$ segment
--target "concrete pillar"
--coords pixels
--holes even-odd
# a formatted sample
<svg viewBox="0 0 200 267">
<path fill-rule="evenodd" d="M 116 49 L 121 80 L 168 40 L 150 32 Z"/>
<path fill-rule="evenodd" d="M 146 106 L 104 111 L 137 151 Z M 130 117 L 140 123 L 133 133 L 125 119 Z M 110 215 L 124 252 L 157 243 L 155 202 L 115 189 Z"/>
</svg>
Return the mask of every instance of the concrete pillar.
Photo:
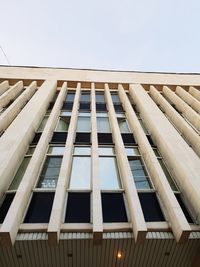
<svg viewBox="0 0 200 267">
<path fill-rule="evenodd" d="M 126 153 L 121 135 L 116 117 L 114 108 L 111 96 L 108 85 L 107 83 L 105 86 L 105 95 L 108 108 L 109 112 L 108 111 L 110 124 L 112 131 L 113 140 L 115 145 L 116 156 L 118 164 L 120 170 L 121 178 L 123 181 L 124 188 L 129 209 L 131 222 L 132 224 L 135 242 L 141 242 L 146 239 L 146 235 L 147 229 L 142 210 L 134 181 L 133 180 L 132 174 L 129 163 L 127 158 Z"/>
<path fill-rule="evenodd" d="M 64 206 L 67 192 L 66 192 L 69 181 L 71 169 L 73 149 L 74 148 L 73 144 L 75 139 L 76 127 L 77 123 L 78 111 L 80 95 L 81 86 L 80 83 L 78 83 L 75 96 L 72 112 L 66 143 L 65 145 L 65 149 L 62 162 L 58 180 L 55 195 L 51 214 L 47 232 L 48 232 L 48 241 L 50 245 L 56 245 L 59 241 L 60 232 L 60 228 L 62 223 L 62 219 L 64 211 Z"/>
<path fill-rule="evenodd" d="M 163 92 L 164 96 L 166 96 L 171 102 L 171 103 L 175 105 L 175 106 L 189 122 L 199 131 L 200 131 L 200 116 L 190 107 L 179 97 L 171 90 L 166 86 L 163 87 Z"/>
<path fill-rule="evenodd" d="M 200 169 L 200 160 L 198 157 L 183 139 L 156 105 L 153 101 L 148 95 L 141 85 L 137 84 L 130 86 L 130 93 L 136 104 L 136 105 L 145 124 L 154 141 L 162 155 L 167 165 L 171 171 L 172 176 L 174 177 L 180 189 L 188 203 L 193 214 L 195 219 L 200 223 L 200 181 L 199 177 Z"/>
<path fill-rule="evenodd" d="M 35 92 L 37 87 L 37 83 L 36 82 L 32 82 L 22 94 L 6 109 L 0 117 L 0 132 L 3 131 L 5 131 L 10 124 L 18 114 L 25 105 L 26 103 L 32 96 Z"/>
<path fill-rule="evenodd" d="M 175 126 L 184 137 L 187 141 L 192 147 L 199 157 L 200 157 L 200 137 L 194 130 L 185 120 L 169 103 L 156 89 L 153 85 L 150 88 L 150 94 L 155 103 L 156 103 L 160 106 L 161 110 L 165 113 L 167 117 Z"/>
<path fill-rule="evenodd" d="M 138 144 L 142 158 L 144 159 L 146 165 L 152 181 L 161 200 L 163 205 L 171 227 L 177 242 L 181 242 L 187 239 L 191 230 L 189 225 L 173 192 L 163 171 L 144 132 L 131 105 L 127 96 L 122 86 L 119 84 L 119 96 L 124 108 L 128 122 L 132 132 L 133 132 Z"/>
<path fill-rule="evenodd" d="M 97 131 L 96 110 L 95 86 L 92 82 L 91 95 L 91 117 L 92 131 L 91 135 L 92 145 L 92 162 L 91 167 L 92 165 L 92 208 L 93 228 L 93 232 L 94 244 L 97 244 L 101 242 L 103 233 L 103 221 L 102 210 L 101 195 L 99 182 L 98 177 L 98 144 Z"/>
<path fill-rule="evenodd" d="M 200 102 L 197 100 L 182 88 L 183 87 L 177 86 L 175 92 L 175 93 L 193 109 L 197 112 L 200 113 Z"/>
<path fill-rule="evenodd" d="M 194 87 L 190 86 L 192 87 L 189 87 L 189 93 L 199 101 L 200 101 L 200 91 Z"/>
<path fill-rule="evenodd" d="M 1 82 L 0 87 L 0 95 L 1 95 L 9 88 L 9 84 L 8 81 L 3 81 L 5 82 Z"/>
<path fill-rule="evenodd" d="M 45 113 L 49 103 L 55 92 L 56 88 L 56 82 L 52 81 L 45 81 L 29 102 L 20 113 L 10 126 L 9 126 L 0 139 L 0 193 L 0 197 L 2 197 L 3 193 L 7 190 L 25 154 L 29 144 L 31 141 Z"/>
<path fill-rule="evenodd" d="M 31 192 L 34 187 L 37 178 L 41 169 L 42 164 L 50 141 L 52 136 L 53 131 L 56 126 L 57 121 L 64 98 L 65 98 L 67 85 L 64 83 L 58 96 L 55 104 L 50 115 L 46 125 L 33 154 L 26 171 L 18 188 L 16 194 L 8 212 L 0 230 L 1 244 L 10 245 L 14 243 L 17 233 L 30 198 Z M 49 95 L 47 96 L 50 101 L 56 89 L 56 83 L 45 84 L 47 85 L 43 89 L 45 95 L 49 89 Z M 41 90 L 41 87 L 36 94 Z"/>
<path fill-rule="evenodd" d="M 0 109 L 2 109 L 4 107 L 13 99 L 23 90 L 23 83 L 24 82 L 20 81 L 18 82 L 7 90 L 7 91 L 3 93 L 0 97 Z"/>
</svg>

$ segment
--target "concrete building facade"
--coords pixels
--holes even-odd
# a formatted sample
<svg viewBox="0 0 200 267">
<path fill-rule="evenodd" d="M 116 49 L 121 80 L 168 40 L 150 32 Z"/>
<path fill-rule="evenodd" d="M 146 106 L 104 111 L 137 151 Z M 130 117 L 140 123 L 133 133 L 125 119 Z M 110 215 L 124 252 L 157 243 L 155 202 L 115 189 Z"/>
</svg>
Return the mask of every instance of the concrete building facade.
<svg viewBox="0 0 200 267">
<path fill-rule="evenodd" d="M 7 67 L 1 66 L 0 71 L 0 247 L 0 266 L 139 266 L 200 266 L 200 99 L 200 74 L 174 74 L 62 69 L 41 68 Z"/>
</svg>

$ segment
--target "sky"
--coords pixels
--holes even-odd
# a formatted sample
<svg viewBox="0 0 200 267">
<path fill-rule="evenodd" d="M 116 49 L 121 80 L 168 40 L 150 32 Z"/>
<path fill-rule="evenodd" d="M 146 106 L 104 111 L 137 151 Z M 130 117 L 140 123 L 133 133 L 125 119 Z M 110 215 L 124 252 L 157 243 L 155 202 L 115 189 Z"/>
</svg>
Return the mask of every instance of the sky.
<svg viewBox="0 0 200 267">
<path fill-rule="evenodd" d="M 165 1 L 159 0 L 70 0 L 0 0 L 1 13 L 0 18 L 0 45 L 3 50 L 0 49 L 0 65 L 35 66 L 70 68 L 119 70 L 125 71 L 194 72 L 200 73 L 200 0 L 169 0 Z M 4 51 L 8 59 L 8 62 L 3 52 Z"/>
</svg>

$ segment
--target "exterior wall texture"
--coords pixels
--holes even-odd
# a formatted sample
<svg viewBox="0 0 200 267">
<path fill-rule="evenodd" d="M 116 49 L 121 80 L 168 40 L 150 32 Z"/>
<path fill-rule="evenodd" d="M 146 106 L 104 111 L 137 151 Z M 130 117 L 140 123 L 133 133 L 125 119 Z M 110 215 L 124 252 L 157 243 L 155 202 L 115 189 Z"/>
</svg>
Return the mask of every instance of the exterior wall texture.
<svg viewBox="0 0 200 267">
<path fill-rule="evenodd" d="M 181 266 L 200 266 L 200 95 L 200 75 L 125 72 L 37 68 L 7 67 L 0 67 L 0 254 L 0 266 Z"/>
</svg>

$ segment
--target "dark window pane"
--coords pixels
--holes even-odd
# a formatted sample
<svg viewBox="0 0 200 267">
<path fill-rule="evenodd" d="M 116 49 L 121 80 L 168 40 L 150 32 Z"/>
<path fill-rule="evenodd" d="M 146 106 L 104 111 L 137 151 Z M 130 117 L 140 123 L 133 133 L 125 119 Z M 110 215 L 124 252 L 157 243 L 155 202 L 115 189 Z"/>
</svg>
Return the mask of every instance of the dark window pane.
<svg viewBox="0 0 200 267">
<path fill-rule="evenodd" d="M 151 145 L 151 146 L 155 146 L 155 145 L 150 135 L 146 135 L 146 136 L 148 140 Z"/>
<path fill-rule="evenodd" d="M 45 193 L 43 192 L 41 193 L 34 193 L 29 206 L 28 211 L 25 218 L 24 223 L 48 223 L 49 221 L 50 216 L 54 198 L 54 193 L 52 192 Z"/>
<path fill-rule="evenodd" d="M 136 144 L 136 142 L 133 136 L 133 134 L 129 133 L 123 133 L 121 134 L 124 144 L 127 145 L 132 145 Z"/>
<path fill-rule="evenodd" d="M 98 103 L 96 105 L 96 111 L 107 111 L 107 109 L 106 104 Z"/>
<path fill-rule="evenodd" d="M 3 223 L 4 220 L 11 205 L 15 195 L 15 193 L 9 193 L 11 194 L 6 194 L 6 195 L 0 208 L 0 223 Z"/>
<path fill-rule="evenodd" d="M 55 102 L 50 102 L 48 109 L 49 110 L 51 110 L 53 107 Z"/>
<path fill-rule="evenodd" d="M 64 102 L 62 108 L 62 110 L 70 110 L 71 111 L 73 107 L 73 102 Z"/>
<path fill-rule="evenodd" d="M 90 223 L 90 193 L 69 193 L 68 196 L 66 214 L 65 219 L 65 223 Z"/>
<path fill-rule="evenodd" d="M 90 103 L 80 103 L 79 109 L 82 110 L 90 110 Z"/>
<path fill-rule="evenodd" d="M 98 133 L 98 143 L 101 144 L 113 144 L 112 135 L 111 133 Z"/>
<path fill-rule="evenodd" d="M 114 104 L 114 108 L 116 112 L 124 112 L 123 108 L 121 104 Z"/>
<path fill-rule="evenodd" d="M 165 221 L 164 217 L 162 212 L 158 201 L 155 193 L 138 193 L 138 194 L 142 208 L 144 216 L 146 222 L 161 221 Z"/>
<path fill-rule="evenodd" d="M 76 133 L 76 136 L 75 143 L 88 143 L 86 144 L 90 143 L 90 133 Z"/>
<path fill-rule="evenodd" d="M 51 143 L 65 143 L 67 138 L 67 132 L 54 132 L 51 140 Z"/>
<path fill-rule="evenodd" d="M 124 203 L 123 194 L 121 193 L 103 193 L 101 194 L 102 202 L 103 218 L 103 222 L 127 222 L 127 218 L 126 211 Z"/>
<path fill-rule="evenodd" d="M 35 135 L 32 141 L 32 144 L 37 144 L 40 138 L 42 133 L 40 131 L 39 133 L 35 133 Z"/>
<path fill-rule="evenodd" d="M 189 224 L 190 223 L 194 223 L 194 222 L 189 213 L 181 197 L 181 195 L 176 193 L 175 195 L 183 212 Z"/>
</svg>

